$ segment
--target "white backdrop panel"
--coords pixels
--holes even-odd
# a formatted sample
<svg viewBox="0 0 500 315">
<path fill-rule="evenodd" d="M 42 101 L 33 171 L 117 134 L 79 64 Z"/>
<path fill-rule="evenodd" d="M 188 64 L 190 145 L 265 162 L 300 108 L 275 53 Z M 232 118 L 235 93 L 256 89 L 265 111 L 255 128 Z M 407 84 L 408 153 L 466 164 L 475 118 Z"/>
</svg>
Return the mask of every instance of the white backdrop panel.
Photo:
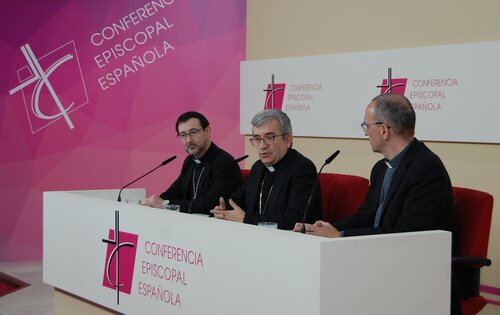
<svg viewBox="0 0 500 315">
<path fill-rule="evenodd" d="M 461 142 L 500 143 L 499 111 L 497 89 L 500 85 L 500 42 L 482 42 L 478 43 L 362 52 L 241 62 L 241 90 L 240 131 L 244 134 L 251 134 L 250 118 L 265 107 L 266 89 L 271 82 L 271 75 L 275 74 L 275 83 L 286 85 L 281 109 L 291 117 L 295 135 L 319 137 L 364 138 L 360 126 L 366 105 L 383 90 L 379 87 L 388 76 L 388 68 L 392 68 L 393 84 L 405 78 L 404 94 L 413 104 L 417 117 L 416 136 L 422 140 Z"/>
</svg>

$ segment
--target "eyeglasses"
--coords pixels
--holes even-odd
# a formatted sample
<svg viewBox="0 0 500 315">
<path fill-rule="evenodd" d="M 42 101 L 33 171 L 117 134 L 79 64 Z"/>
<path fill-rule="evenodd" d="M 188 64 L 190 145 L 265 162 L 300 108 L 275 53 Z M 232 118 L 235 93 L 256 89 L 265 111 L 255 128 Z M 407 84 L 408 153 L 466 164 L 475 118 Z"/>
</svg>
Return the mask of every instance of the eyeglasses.
<svg viewBox="0 0 500 315">
<path fill-rule="evenodd" d="M 280 134 L 276 135 L 270 134 L 271 135 L 266 135 L 263 137 L 261 137 L 255 136 L 249 139 L 253 147 L 254 145 L 255 147 L 260 146 L 261 143 L 264 142 L 264 144 L 269 145 L 274 143 L 276 137 L 289 135 L 287 134 Z"/>
<path fill-rule="evenodd" d="M 186 132 L 182 132 L 177 135 L 178 138 L 179 136 L 182 140 L 186 140 L 188 136 L 192 138 L 197 135 L 200 131 L 205 130 L 205 128 L 194 128 Z"/>
<path fill-rule="evenodd" d="M 360 124 L 362 129 L 366 132 L 368 130 L 369 126 L 374 125 L 379 125 L 384 124 L 383 122 L 367 123 L 363 122 Z"/>
</svg>

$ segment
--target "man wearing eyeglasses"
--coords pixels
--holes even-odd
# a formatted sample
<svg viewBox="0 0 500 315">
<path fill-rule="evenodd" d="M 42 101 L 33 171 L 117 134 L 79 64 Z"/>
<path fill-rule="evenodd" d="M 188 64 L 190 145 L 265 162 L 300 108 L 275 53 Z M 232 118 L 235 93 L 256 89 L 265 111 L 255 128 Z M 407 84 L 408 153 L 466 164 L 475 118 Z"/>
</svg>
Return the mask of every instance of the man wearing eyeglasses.
<svg viewBox="0 0 500 315">
<path fill-rule="evenodd" d="M 259 158 L 252 167 L 246 183 L 232 195 L 227 205 L 225 198 L 221 198 L 219 205 L 211 211 L 216 218 L 233 221 L 254 224 L 261 222 L 272 222 L 277 223 L 279 229 L 291 230 L 297 221 L 301 221 L 316 177 L 316 168 L 311 161 L 292 148 L 293 139 L 291 122 L 286 114 L 278 110 L 265 110 L 256 114 L 251 121 L 253 134 L 249 141 L 256 148 Z M 307 222 L 313 222 L 320 217 L 321 202 L 319 189 L 313 197 Z"/>
<path fill-rule="evenodd" d="M 211 128 L 206 117 L 199 113 L 190 111 L 180 115 L 176 123 L 176 133 L 188 155 L 185 159 L 179 176 L 168 189 L 159 196 L 153 195 L 146 199 L 146 204 L 153 207 L 160 208 L 164 207 L 168 204 L 175 204 L 180 205 L 180 212 L 209 214 L 209 210 L 215 207 L 218 203 L 220 196 L 230 196 L 242 183 L 241 171 L 231 155 L 218 147 L 211 140 Z"/>
<path fill-rule="evenodd" d="M 415 111 L 407 98 L 398 94 L 385 94 L 375 97 L 367 107 L 361 127 L 368 138 L 373 151 L 383 154 L 384 158 L 376 163 L 371 172 L 369 189 L 364 201 L 358 210 L 353 216 L 332 224 L 318 220 L 314 225 L 306 225 L 306 230 L 308 234 L 330 237 L 348 236 L 385 233 L 405 232 L 440 229 L 451 230 L 452 208 L 452 192 L 450 179 L 441 159 L 425 145 L 414 137 L 415 123 Z M 294 231 L 301 231 L 302 224 L 297 222 Z"/>
</svg>

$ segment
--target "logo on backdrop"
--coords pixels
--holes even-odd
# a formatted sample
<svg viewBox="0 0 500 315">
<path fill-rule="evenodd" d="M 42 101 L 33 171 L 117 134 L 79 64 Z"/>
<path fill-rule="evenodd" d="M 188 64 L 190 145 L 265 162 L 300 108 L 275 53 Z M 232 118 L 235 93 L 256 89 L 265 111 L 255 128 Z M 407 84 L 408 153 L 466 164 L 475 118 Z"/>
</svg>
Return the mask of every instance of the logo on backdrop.
<svg viewBox="0 0 500 315">
<path fill-rule="evenodd" d="M 383 79 L 382 85 L 378 85 L 377 88 L 381 88 L 381 90 L 380 94 L 391 93 L 396 93 L 398 94 L 405 95 L 405 91 L 407 82 L 407 78 L 392 78 L 392 68 L 388 68 L 388 74 L 387 79 Z"/>
<path fill-rule="evenodd" d="M 264 109 L 273 109 L 282 110 L 282 109 L 286 83 L 274 83 L 274 74 L 272 74 L 271 80 L 271 84 L 268 84 L 267 89 L 262 90 L 267 93 L 266 94 Z"/>
<path fill-rule="evenodd" d="M 408 89 L 407 88 L 408 78 L 392 78 L 392 68 L 388 68 L 388 74 L 387 79 L 383 79 L 382 85 L 378 85 L 377 88 L 381 88 L 380 94 L 391 93 L 397 93 L 406 96 L 412 104 L 415 111 L 441 111 L 447 104 L 447 94 L 460 86 L 457 78 L 453 76 L 445 76 L 441 78 L 411 78 Z"/>
<path fill-rule="evenodd" d="M 88 103 L 88 97 L 74 41 L 70 41 L 41 57 L 36 57 L 29 44 L 22 46 L 21 50 L 28 64 L 17 71 L 18 79 L 20 84 L 9 91 L 10 95 L 22 90 L 22 94 L 31 130 L 33 134 L 62 118 L 66 123 L 70 129 L 74 129 L 74 124 L 70 118 L 69 114 L 84 105 Z"/>
<path fill-rule="evenodd" d="M 108 235 L 108 239 L 102 239 L 102 241 L 108 244 L 106 254 L 106 258 L 103 279 L 103 286 L 116 290 L 117 298 L 117 304 L 119 304 L 119 293 L 122 292 L 127 294 L 131 294 L 133 276 L 134 272 L 136 252 L 137 249 L 138 235 L 125 232 L 119 231 L 119 212 L 115 210 L 115 229 L 110 229 Z"/>
</svg>

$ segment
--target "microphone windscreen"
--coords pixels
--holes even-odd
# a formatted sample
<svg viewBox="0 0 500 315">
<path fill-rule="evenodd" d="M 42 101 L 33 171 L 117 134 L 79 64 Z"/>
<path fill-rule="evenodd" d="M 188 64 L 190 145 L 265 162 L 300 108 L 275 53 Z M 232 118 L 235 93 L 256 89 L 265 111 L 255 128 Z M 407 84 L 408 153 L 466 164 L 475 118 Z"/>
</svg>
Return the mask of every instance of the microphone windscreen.
<svg viewBox="0 0 500 315">
<path fill-rule="evenodd" d="M 176 156 L 175 155 L 171 157 L 161 163 L 162 167 L 163 166 L 169 163 L 175 159 L 176 159 Z"/>
<path fill-rule="evenodd" d="M 249 155 L 245 155 L 237 159 L 235 159 L 235 163 L 238 163 L 244 160 L 249 157 Z"/>
<path fill-rule="evenodd" d="M 333 153 L 330 157 L 325 160 L 325 164 L 330 164 L 333 160 L 334 159 L 335 159 L 340 152 L 340 150 L 337 150 L 337 151 Z"/>
</svg>

